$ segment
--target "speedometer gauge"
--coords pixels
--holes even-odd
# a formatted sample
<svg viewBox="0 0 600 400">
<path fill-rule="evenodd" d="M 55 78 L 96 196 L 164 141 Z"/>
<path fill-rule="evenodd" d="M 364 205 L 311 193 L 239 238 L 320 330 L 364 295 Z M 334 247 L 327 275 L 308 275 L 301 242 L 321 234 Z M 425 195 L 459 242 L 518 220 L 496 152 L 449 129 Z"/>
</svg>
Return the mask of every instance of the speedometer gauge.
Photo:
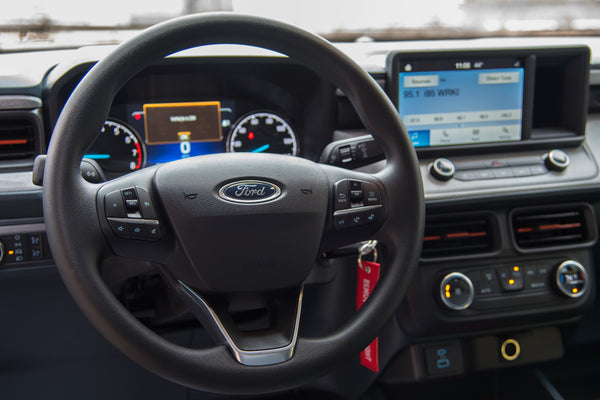
<svg viewBox="0 0 600 400">
<path fill-rule="evenodd" d="M 99 135 L 89 149 L 84 157 L 96 160 L 105 172 L 114 173 L 124 173 L 140 169 L 144 166 L 145 160 L 145 147 L 138 134 L 131 128 L 120 122 L 113 120 L 106 120 L 103 125 Z"/>
<path fill-rule="evenodd" d="M 289 123 L 285 121 L 283 117 L 270 112 L 259 112 L 247 115 L 240 119 L 232 129 L 227 142 L 227 150 L 230 152 L 236 152 L 273 153 L 296 156 L 299 150 L 297 137 Z"/>
</svg>

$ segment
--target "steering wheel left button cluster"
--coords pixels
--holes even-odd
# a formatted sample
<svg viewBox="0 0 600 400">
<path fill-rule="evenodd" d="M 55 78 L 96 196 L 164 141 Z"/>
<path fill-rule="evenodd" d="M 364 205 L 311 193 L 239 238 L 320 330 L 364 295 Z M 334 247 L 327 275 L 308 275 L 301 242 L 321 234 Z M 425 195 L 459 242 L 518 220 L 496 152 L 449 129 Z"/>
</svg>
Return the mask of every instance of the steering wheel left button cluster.
<svg viewBox="0 0 600 400">
<path fill-rule="evenodd" d="M 116 190 L 105 195 L 105 211 L 108 222 L 112 230 L 118 237 L 131 239 L 146 240 L 158 240 L 162 237 L 160 223 L 157 219 L 156 212 L 148 191 L 140 187 L 131 187 L 126 189 Z"/>
</svg>

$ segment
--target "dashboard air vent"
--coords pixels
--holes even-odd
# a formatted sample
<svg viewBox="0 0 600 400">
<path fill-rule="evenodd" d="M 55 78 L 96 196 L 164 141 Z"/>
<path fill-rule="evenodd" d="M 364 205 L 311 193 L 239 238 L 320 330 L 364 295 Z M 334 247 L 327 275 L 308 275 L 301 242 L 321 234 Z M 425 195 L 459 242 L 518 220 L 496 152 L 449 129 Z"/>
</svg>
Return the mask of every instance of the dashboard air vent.
<svg viewBox="0 0 600 400">
<path fill-rule="evenodd" d="M 574 205 L 576 206 L 545 208 L 539 208 L 515 210 L 512 214 L 512 228 L 516 244 L 523 249 L 530 249 L 582 244 L 594 241 L 596 236 L 592 229 L 593 222 L 591 209 L 586 205 Z"/>
<path fill-rule="evenodd" d="M 494 234 L 491 218 L 487 216 L 469 216 L 459 215 L 457 216 L 447 217 L 447 216 L 428 219 L 426 223 L 422 254 L 422 258 L 458 257 L 489 252 L 494 250 L 495 245 Z"/>
<path fill-rule="evenodd" d="M 0 119 L 0 159 L 17 159 L 30 158 L 34 156 L 36 149 L 35 141 L 36 133 L 34 124 L 32 120 L 25 118 L 11 118 L 7 119 Z"/>
</svg>

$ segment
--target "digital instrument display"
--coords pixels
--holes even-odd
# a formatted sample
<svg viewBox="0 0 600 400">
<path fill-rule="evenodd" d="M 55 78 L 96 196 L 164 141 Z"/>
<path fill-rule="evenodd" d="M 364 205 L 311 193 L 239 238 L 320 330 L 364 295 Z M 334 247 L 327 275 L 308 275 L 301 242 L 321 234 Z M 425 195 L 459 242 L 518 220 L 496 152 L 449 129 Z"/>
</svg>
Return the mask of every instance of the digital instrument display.
<svg viewBox="0 0 600 400">
<path fill-rule="evenodd" d="M 211 102 L 168 103 L 148 104 L 143 105 L 145 120 L 146 143 L 150 145 L 168 143 L 179 143 L 183 141 L 192 142 L 222 141 L 220 107 L 220 101 Z"/>
<path fill-rule="evenodd" d="M 398 59 L 397 69 L 398 111 L 406 126 L 414 147 L 425 147 L 518 141 L 522 138 L 525 68 L 523 59 L 508 58 L 436 59 L 421 60 L 415 59 Z"/>
<path fill-rule="evenodd" d="M 294 156 L 299 154 L 299 140 L 292 126 L 285 116 L 270 110 L 256 110 L 254 105 L 250 105 L 229 99 L 220 99 L 219 101 L 144 103 L 130 103 L 125 106 L 126 121 L 132 132 L 140 132 L 140 137 L 145 138 L 139 140 L 144 158 L 143 166 L 153 165 L 190 157 L 226 152 L 244 152 L 285 154 Z M 245 110 L 250 109 L 250 113 L 239 113 L 240 109 Z"/>
</svg>

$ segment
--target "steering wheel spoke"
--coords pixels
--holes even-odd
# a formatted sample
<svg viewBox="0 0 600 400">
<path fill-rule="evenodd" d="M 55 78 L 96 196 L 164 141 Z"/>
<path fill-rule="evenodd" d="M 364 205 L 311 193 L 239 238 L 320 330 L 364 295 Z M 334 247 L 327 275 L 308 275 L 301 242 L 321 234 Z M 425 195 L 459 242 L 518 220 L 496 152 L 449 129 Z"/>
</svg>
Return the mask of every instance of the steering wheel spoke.
<svg viewBox="0 0 600 400">
<path fill-rule="evenodd" d="M 224 296 L 202 296 L 197 291 L 181 281 L 176 281 L 176 290 L 180 296 L 203 326 L 217 343 L 225 344 L 230 350 L 232 355 L 240 364 L 248 366 L 263 366 L 277 364 L 287 361 L 293 356 L 297 339 L 302 305 L 303 287 L 293 289 L 277 291 L 276 293 L 264 293 L 259 296 L 260 310 L 245 310 L 257 314 L 262 314 L 262 321 L 254 322 L 254 326 L 244 328 L 242 323 L 236 322 L 232 314 L 231 303 Z"/>
</svg>

